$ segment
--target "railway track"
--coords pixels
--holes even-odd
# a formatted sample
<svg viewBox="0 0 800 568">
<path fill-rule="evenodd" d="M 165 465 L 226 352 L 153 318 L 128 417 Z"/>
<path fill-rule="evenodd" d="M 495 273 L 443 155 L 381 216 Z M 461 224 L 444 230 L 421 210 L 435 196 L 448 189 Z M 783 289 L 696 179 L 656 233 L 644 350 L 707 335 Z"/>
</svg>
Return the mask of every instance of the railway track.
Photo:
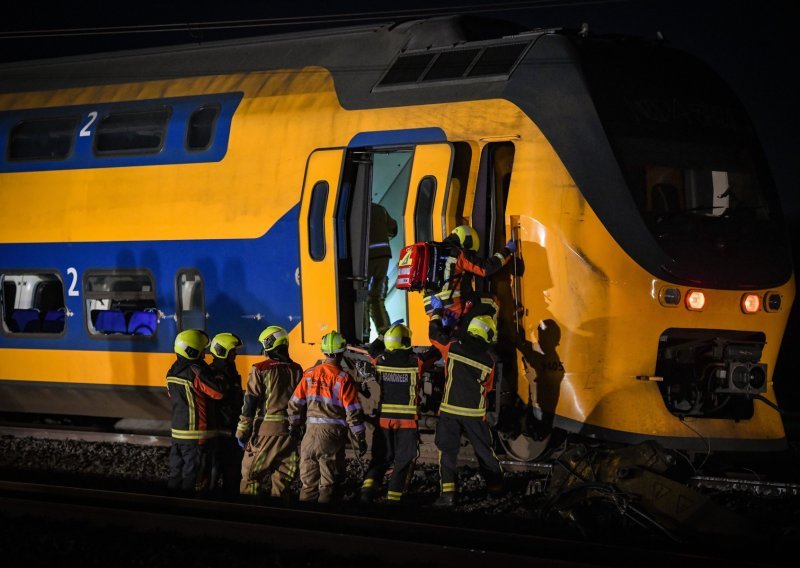
<svg viewBox="0 0 800 568">
<path fill-rule="evenodd" d="M 40 427 L 0 425 L 0 436 L 29 437 L 42 439 L 69 440 L 93 442 L 122 443 L 145 446 L 170 447 L 170 436 L 149 434 L 114 432 L 86 429 L 77 430 L 52 426 Z M 704 475 L 695 475 L 688 479 L 687 484 L 691 487 L 699 489 L 737 493 L 744 493 L 755 496 L 775 498 L 791 498 L 800 497 L 800 483 L 771 481 L 741 477 L 727 477 Z M 501 463 L 506 471 L 517 472 L 526 472 L 547 476 L 553 467 L 550 462 L 526 462 L 501 458 Z M 459 457 L 460 465 L 477 467 L 477 462 L 471 452 L 465 450 Z M 419 463 L 437 464 L 436 453 L 422 451 L 418 459 Z M 532 491 L 541 491 L 541 483 L 532 486 Z M 355 458 L 349 447 L 346 454 L 350 458 Z"/>
<path fill-rule="evenodd" d="M 295 558 L 330 558 L 334 565 L 353 565 L 378 561 L 388 566 L 406 565 L 457 566 L 511 566 L 528 565 L 565 567 L 592 566 L 700 566 L 707 567 L 723 560 L 729 566 L 759 566 L 770 565 L 733 556 L 663 549 L 656 550 L 534 535 L 519 524 L 514 528 L 494 522 L 480 526 L 453 523 L 453 518 L 439 517 L 432 509 L 423 521 L 370 515 L 361 510 L 357 514 L 299 507 L 250 505 L 4 481 L 0 481 L 0 514 L 7 520 L 46 519 L 45 523 L 66 523 L 91 539 L 91 526 L 118 527 L 117 533 L 134 543 L 146 531 L 140 546 L 155 546 L 160 532 L 169 540 L 179 534 L 201 544 L 207 538 L 222 539 L 231 543 L 281 552 Z"/>
</svg>

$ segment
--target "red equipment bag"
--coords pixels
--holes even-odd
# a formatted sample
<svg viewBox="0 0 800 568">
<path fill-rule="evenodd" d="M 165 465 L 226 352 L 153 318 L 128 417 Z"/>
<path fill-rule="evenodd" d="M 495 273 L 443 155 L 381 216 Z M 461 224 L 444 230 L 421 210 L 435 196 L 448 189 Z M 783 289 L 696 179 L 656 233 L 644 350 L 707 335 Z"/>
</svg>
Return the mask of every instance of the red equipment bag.
<svg viewBox="0 0 800 568">
<path fill-rule="evenodd" d="M 448 259 L 451 258 L 451 246 L 437 242 L 419 242 L 407 246 L 402 249 L 398 263 L 398 274 L 395 286 L 399 289 L 413 291 L 440 292 L 445 283 L 444 274 Z"/>
<path fill-rule="evenodd" d="M 427 243 L 419 242 L 404 247 L 401 251 L 399 256 L 397 277 L 395 286 L 399 289 L 411 291 L 419 291 L 424 289 L 427 277 L 429 253 Z"/>
</svg>

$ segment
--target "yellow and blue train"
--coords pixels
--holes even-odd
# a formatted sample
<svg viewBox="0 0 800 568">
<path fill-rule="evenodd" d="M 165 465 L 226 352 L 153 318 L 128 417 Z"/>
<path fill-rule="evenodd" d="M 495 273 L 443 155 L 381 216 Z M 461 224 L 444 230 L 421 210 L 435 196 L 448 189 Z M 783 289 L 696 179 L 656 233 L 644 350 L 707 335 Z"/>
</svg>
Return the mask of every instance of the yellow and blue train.
<svg viewBox="0 0 800 568">
<path fill-rule="evenodd" d="M 786 439 L 770 382 L 796 287 L 776 189 L 750 121 L 730 91 L 699 60 L 655 42 L 554 29 L 491 35 L 446 18 L 8 64 L 0 68 L 0 271 L 3 286 L 0 325 L 0 411 L 161 418 L 169 413 L 164 381 L 176 332 L 190 328 L 235 332 L 246 344 L 238 360 L 243 374 L 259 358 L 258 333 L 269 324 L 289 328 L 293 355 L 304 367 L 317 359 L 320 336 L 336 328 L 356 345 L 374 334 L 364 313 L 369 202 L 380 202 L 400 224 L 392 252 L 411 242 L 442 239 L 455 227 L 468 222 L 481 235 L 481 255 L 490 255 L 512 237 L 520 243 L 517 260 L 477 287 L 499 298 L 502 376 L 495 404 L 497 428 L 515 440 L 531 407 L 540 408 L 550 427 L 614 442 L 659 441 L 671 449 L 779 450 Z M 391 317 L 409 322 L 415 344 L 426 344 L 428 323 L 419 294 L 390 289 L 386 302 Z"/>
</svg>

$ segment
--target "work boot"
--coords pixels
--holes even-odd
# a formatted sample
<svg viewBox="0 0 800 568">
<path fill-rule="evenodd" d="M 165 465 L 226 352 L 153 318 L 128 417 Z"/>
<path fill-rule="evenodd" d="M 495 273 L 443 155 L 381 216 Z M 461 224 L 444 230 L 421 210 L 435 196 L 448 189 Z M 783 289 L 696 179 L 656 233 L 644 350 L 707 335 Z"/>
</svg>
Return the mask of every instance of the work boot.
<svg viewBox="0 0 800 568">
<path fill-rule="evenodd" d="M 362 503 L 367 504 L 374 502 L 376 496 L 376 492 L 374 488 L 368 487 L 362 487 L 360 491 L 359 501 Z"/>
<path fill-rule="evenodd" d="M 455 502 L 455 492 L 445 492 L 440 494 L 438 498 L 433 504 L 434 507 L 444 508 L 448 508 L 454 506 Z"/>
</svg>

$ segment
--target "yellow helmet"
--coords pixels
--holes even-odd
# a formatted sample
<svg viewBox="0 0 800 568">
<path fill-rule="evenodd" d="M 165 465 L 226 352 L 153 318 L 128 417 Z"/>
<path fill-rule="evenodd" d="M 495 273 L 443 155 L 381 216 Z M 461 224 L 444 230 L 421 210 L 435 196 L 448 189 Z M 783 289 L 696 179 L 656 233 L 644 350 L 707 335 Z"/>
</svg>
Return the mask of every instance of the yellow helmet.
<svg viewBox="0 0 800 568">
<path fill-rule="evenodd" d="M 199 359 L 202 355 L 209 344 L 209 339 L 207 334 L 201 330 L 192 329 L 183 331 L 176 336 L 174 344 L 174 349 L 175 353 L 188 359 Z"/>
<path fill-rule="evenodd" d="M 209 348 L 209 350 L 214 357 L 224 359 L 233 351 L 243 346 L 242 340 L 233 334 L 225 332 L 216 335 L 211 341 Z"/>
<path fill-rule="evenodd" d="M 450 233 L 457 236 L 462 247 L 467 250 L 478 251 L 480 244 L 480 240 L 476 230 L 467 225 L 460 225 Z"/>
<path fill-rule="evenodd" d="M 492 343 L 497 333 L 496 326 L 492 317 L 488 315 L 479 315 L 472 318 L 468 326 L 467 333 L 483 340 L 488 343 Z"/>
<path fill-rule="evenodd" d="M 336 331 L 332 331 L 325 335 L 322 339 L 321 349 L 322 353 L 329 356 L 335 354 L 341 353 L 345 351 L 347 344 L 345 339 Z"/>
<path fill-rule="evenodd" d="M 259 336 L 258 340 L 266 353 L 281 345 L 289 345 L 288 333 L 282 326 L 272 325 L 263 330 Z"/>
<path fill-rule="evenodd" d="M 383 340 L 387 351 L 400 350 L 406 350 L 411 348 L 411 331 L 407 326 L 401 323 L 398 323 L 391 326 L 384 334 Z"/>
</svg>

